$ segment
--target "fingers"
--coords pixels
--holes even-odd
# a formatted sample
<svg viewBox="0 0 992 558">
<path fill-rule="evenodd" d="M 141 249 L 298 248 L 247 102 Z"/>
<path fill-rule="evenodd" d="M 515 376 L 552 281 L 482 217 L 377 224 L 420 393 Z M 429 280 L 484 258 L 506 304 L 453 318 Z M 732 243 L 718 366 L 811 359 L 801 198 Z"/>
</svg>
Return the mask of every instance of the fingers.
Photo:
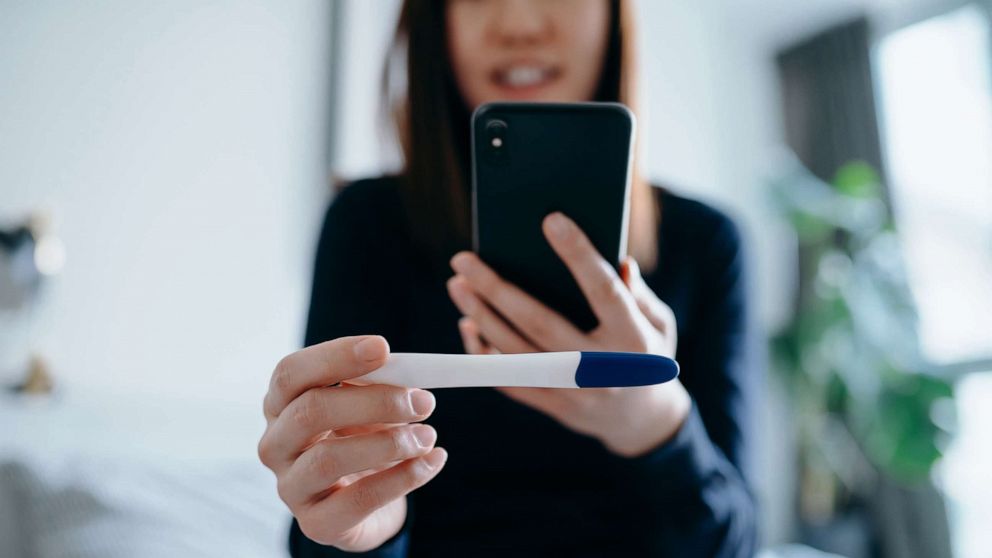
<svg viewBox="0 0 992 558">
<path fill-rule="evenodd" d="M 580 345 L 585 336 L 566 319 L 514 285 L 504 280 L 474 254 L 470 252 L 460 252 L 451 259 L 452 269 L 470 285 L 472 291 L 488 303 L 535 345 L 546 350 L 573 348 Z M 488 322 L 484 322 L 478 313 L 474 314 L 465 313 L 476 320 L 484 335 L 495 345 L 502 347 L 497 340 L 491 337 L 495 332 L 490 330 Z"/>
<path fill-rule="evenodd" d="M 280 414 L 292 401 L 311 388 L 332 385 L 345 380 L 366 374 L 380 367 L 385 361 L 389 352 L 389 347 L 385 339 L 380 336 L 357 336 L 339 338 L 302 349 L 283 358 L 277 365 L 271 379 L 269 389 L 264 401 L 263 406 L 266 417 L 271 420 Z"/>
<path fill-rule="evenodd" d="M 379 384 L 364 386 L 348 386 L 311 389 L 291 402 L 275 421 L 270 424 L 259 445 L 259 454 L 265 464 L 274 469 L 283 469 L 293 462 L 320 435 L 332 429 L 379 423 L 405 423 L 422 420 L 431 414 L 435 405 L 435 398 L 429 391 Z"/>
<path fill-rule="evenodd" d="M 301 523 L 324 524 L 326 529 L 341 532 L 353 527 L 368 517 L 374 511 L 424 485 L 438 474 L 447 460 L 447 452 L 441 448 L 434 448 L 424 456 L 407 460 L 385 470 L 368 476 L 332 492 L 329 496 L 295 514 Z"/>
<path fill-rule="evenodd" d="M 344 476 L 385 466 L 391 462 L 402 461 L 424 455 L 433 448 L 438 435 L 431 426 L 424 424 L 413 424 L 400 426 L 379 431 L 345 438 L 327 438 L 315 444 L 300 456 L 280 479 L 279 488 L 280 496 L 291 508 L 312 502 L 325 495 L 327 491 Z"/>
<path fill-rule="evenodd" d="M 628 323 L 633 312 L 637 308 L 625 285 L 612 267 L 599 253 L 586 236 L 573 221 L 558 211 L 547 216 L 542 224 L 544 232 L 550 244 L 571 272 L 599 320 L 608 324 Z"/>
<path fill-rule="evenodd" d="M 435 399 L 428 391 L 379 384 L 357 385 L 361 381 L 349 381 L 375 370 L 388 359 L 389 347 L 381 336 L 363 336 L 338 339 L 304 349 L 283 359 L 276 368 L 263 404 L 268 425 L 257 448 L 260 460 L 277 474 L 279 491 L 304 530 L 331 544 L 362 550 L 379 544 L 402 523 L 407 503 L 401 496 L 429 481 L 440 470 L 448 454 L 435 446 L 436 433 L 429 425 L 405 424 L 426 418 L 434 411 Z M 375 510 L 391 504 L 371 518 Z"/>
<path fill-rule="evenodd" d="M 499 350 L 493 347 L 481 338 L 477 325 L 470 317 L 462 317 L 458 322 L 459 331 L 467 354 L 500 354 Z"/>
<path fill-rule="evenodd" d="M 456 275 L 447 282 L 449 293 L 452 299 L 463 315 L 471 317 L 485 335 L 488 341 L 508 353 L 525 353 L 538 351 L 535 347 L 512 328 L 473 292 L 464 276 Z"/>
</svg>

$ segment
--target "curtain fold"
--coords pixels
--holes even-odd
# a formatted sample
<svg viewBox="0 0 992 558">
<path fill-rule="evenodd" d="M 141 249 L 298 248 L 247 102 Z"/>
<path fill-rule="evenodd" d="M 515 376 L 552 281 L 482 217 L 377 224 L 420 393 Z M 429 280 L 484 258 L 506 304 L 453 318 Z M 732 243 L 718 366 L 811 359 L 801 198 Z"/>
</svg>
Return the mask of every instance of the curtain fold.
<svg viewBox="0 0 992 558">
<path fill-rule="evenodd" d="M 821 179 L 830 182 L 839 167 L 855 159 L 863 160 L 871 165 L 884 177 L 869 45 L 869 23 L 862 18 L 828 30 L 782 51 L 777 58 L 784 107 L 787 142 L 806 166 Z"/>
</svg>

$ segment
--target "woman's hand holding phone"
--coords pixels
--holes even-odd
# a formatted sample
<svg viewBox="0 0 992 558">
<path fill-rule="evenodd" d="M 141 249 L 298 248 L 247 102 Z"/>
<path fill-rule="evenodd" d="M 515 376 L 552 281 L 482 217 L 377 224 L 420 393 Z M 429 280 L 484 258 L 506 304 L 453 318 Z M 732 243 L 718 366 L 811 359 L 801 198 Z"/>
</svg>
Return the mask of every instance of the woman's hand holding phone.
<svg viewBox="0 0 992 558">
<path fill-rule="evenodd" d="M 349 551 L 365 551 L 379 546 L 402 528 L 407 512 L 405 495 L 431 480 L 442 469 L 447 457 L 444 449 L 434 447 L 437 435 L 432 426 L 411 423 L 425 419 L 434 411 L 435 399 L 428 391 L 384 385 L 353 385 L 347 381 L 382 367 L 388 358 L 389 346 L 381 336 L 344 337 L 312 346 L 285 357 L 275 368 L 263 406 L 268 426 L 257 447 L 261 461 L 277 475 L 279 494 L 296 518 L 304 534 L 316 542 Z"/>
<path fill-rule="evenodd" d="M 501 277 L 471 252 L 461 252 L 452 258 L 451 265 L 457 274 L 448 281 L 449 294 L 463 315 L 459 327 L 467 352 L 474 354 L 515 353 L 570 350 L 643 352 L 673 357 L 677 343 L 675 318 L 670 308 L 657 298 L 641 277 L 636 262 L 628 257 L 623 264 L 624 278 L 620 277 L 573 221 L 560 213 L 552 213 L 543 222 L 544 233 L 551 246 L 572 273 L 599 321 L 599 326 L 586 334 L 559 314 Z M 679 381 L 635 388 L 615 388 L 575 390 L 543 388 L 497 388 L 508 396 L 547 414 L 573 430 L 595 437 L 614 453 L 626 456 L 640 455 L 668 440 L 676 433 L 688 415 L 691 404 L 690 397 Z"/>
</svg>

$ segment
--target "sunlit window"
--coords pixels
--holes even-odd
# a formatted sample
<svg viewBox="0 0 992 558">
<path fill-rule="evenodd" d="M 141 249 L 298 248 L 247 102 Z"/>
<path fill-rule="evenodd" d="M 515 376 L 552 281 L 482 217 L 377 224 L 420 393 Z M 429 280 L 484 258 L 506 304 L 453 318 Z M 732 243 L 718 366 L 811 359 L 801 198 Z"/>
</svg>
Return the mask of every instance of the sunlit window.
<svg viewBox="0 0 992 558">
<path fill-rule="evenodd" d="M 920 332 L 924 355 L 937 364 L 977 363 L 976 370 L 992 359 L 992 54 L 989 16 L 974 4 L 894 32 L 879 41 L 874 57 L 880 88 L 880 110 L 893 206 L 903 240 L 912 289 L 920 312 Z M 988 443 L 992 420 L 989 403 L 992 392 L 992 374 L 965 376 L 956 386 L 960 429 L 939 470 L 940 483 L 947 495 L 956 553 L 961 556 L 986 556 L 992 540 L 988 527 L 992 519 L 992 480 L 987 473 L 992 467 L 992 447 Z"/>
<path fill-rule="evenodd" d="M 992 358 L 992 99 L 989 18 L 979 7 L 971 5 L 890 34 L 879 43 L 875 55 L 881 95 L 880 109 L 893 205 L 904 242 L 911 283 L 921 316 L 920 331 L 924 354 L 938 364 Z"/>
</svg>

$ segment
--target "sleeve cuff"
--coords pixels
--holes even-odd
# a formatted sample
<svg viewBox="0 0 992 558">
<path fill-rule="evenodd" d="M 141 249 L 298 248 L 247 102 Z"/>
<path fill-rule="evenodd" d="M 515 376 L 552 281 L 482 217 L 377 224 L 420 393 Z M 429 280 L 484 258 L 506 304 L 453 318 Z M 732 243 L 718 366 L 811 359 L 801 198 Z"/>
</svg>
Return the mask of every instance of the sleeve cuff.
<svg viewBox="0 0 992 558">
<path fill-rule="evenodd" d="M 328 558 L 342 556 L 364 556 L 374 558 L 406 558 L 409 546 L 409 536 L 410 514 L 408 511 L 406 520 L 402 528 L 392 537 L 376 548 L 366 552 L 358 553 L 346 552 L 332 547 L 321 545 L 307 538 L 301 530 L 295 518 L 292 522 L 289 539 L 290 555 L 294 558 Z"/>
<path fill-rule="evenodd" d="M 697 409 L 695 401 L 683 425 L 670 440 L 643 455 L 624 459 L 633 480 L 659 496 L 672 497 L 685 493 L 697 492 L 698 488 L 719 471 L 720 457 L 709 438 Z"/>
</svg>

